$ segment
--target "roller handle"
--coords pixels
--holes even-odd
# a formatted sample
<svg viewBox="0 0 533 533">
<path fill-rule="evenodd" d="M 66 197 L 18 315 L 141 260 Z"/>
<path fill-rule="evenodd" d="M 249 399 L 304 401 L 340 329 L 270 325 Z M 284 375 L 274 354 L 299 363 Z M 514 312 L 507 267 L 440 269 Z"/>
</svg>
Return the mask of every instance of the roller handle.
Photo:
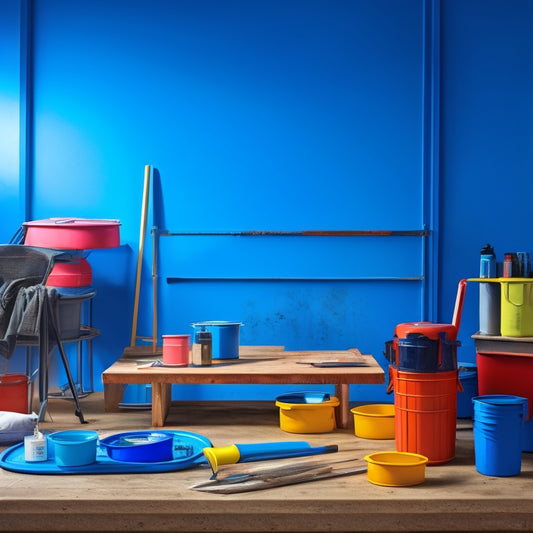
<svg viewBox="0 0 533 533">
<path fill-rule="evenodd" d="M 306 456 L 328 453 L 334 453 L 338 451 L 338 445 L 332 445 L 316 447 L 311 447 L 306 441 L 298 441 L 294 442 L 281 442 L 250 444 L 238 444 L 235 446 L 239 449 L 240 457 L 239 462 L 243 462 L 272 459 L 283 458 Z"/>
</svg>

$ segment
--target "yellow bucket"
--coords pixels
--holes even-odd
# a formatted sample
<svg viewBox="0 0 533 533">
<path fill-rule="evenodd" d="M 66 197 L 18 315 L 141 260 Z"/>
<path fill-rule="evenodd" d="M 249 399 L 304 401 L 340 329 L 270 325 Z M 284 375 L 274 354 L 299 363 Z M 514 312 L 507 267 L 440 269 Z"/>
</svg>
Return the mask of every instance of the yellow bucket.
<svg viewBox="0 0 533 533">
<path fill-rule="evenodd" d="M 341 403 L 336 397 L 332 397 L 328 400 L 320 403 L 287 403 L 277 400 L 275 405 L 279 407 L 280 424 L 280 428 L 284 431 L 291 433 L 325 433 L 333 431 L 336 427 L 335 413 L 333 409 Z"/>
<path fill-rule="evenodd" d="M 500 328 L 502 336 L 519 337 L 528 337 L 533 336 L 533 279 L 529 278 L 500 278 L 501 288 L 501 319 Z"/>
<path fill-rule="evenodd" d="M 362 438 L 369 439 L 395 439 L 395 408 L 393 404 L 374 404 L 356 407 L 350 410 L 354 416 L 354 421 L 355 435 Z"/>
<path fill-rule="evenodd" d="M 394 487 L 418 485 L 425 481 L 425 469 L 428 458 L 422 455 L 406 452 L 386 451 L 384 452 L 377 452 L 366 456 L 365 459 L 368 464 L 367 477 L 370 482 L 377 485 Z"/>
</svg>

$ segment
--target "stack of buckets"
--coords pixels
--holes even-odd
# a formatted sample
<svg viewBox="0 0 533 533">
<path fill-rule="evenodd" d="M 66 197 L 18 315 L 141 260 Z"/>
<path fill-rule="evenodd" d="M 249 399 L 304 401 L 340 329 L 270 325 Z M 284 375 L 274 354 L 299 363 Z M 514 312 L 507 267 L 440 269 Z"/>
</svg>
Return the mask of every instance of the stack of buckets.
<svg viewBox="0 0 533 533">
<path fill-rule="evenodd" d="M 429 322 L 402 323 L 396 326 L 394 339 L 386 343 L 388 359 L 391 364 L 389 391 L 394 390 L 395 420 L 396 451 L 415 453 L 428 457 L 428 465 L 444 464 L 455 457 L 457 405 L 457 390 L 461 390 L 457 366 L 457 346 L 461 345 L 457 339 L 467 280 L 460 280 L 452 324 L 440 324 Z"/>
</svg>

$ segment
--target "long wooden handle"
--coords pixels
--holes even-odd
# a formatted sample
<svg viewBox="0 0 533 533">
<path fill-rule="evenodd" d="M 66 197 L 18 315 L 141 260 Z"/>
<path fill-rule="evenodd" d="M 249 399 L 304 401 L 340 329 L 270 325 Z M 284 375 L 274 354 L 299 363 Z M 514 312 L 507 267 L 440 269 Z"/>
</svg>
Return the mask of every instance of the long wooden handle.
<svg viewBox="0 0 533 533">
<path fill-rule="evenodd" d="M 157 288 L 158 279 L 157 281 L 158 271 L 157 267 L 158 263 L 158 236 L 156 231 L 153 231 L 152 236 L 153 242 L 152 273 L 153 301 L 153 316 L 152 339 L 152 349 L 153 353 L 156 353 L 157 347 L 158 323 L 157 307 L 158 303 Z"/>
<path fill-rule="evenodd" d="M 133 317 L 131 339 L 130 346 L 135 346 L 137 327 L 138 314 L 142 267 L 147 216 L 149 197 L 150 165 L 146 165 L 145 168 L 141 220 L 139 244 L 139 251 L 137 265 L 135 295 Z"/>
</svg>

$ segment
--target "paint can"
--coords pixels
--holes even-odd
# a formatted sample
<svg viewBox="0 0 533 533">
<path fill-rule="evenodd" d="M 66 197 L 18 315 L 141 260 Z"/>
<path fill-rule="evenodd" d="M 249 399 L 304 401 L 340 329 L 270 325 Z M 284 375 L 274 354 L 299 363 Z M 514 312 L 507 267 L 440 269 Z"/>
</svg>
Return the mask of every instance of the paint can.
<svg viewBox="0 0 533 533">
<path fill-rule="evenodd" d="M 175 335 L 163 335 L 163 362 L 165 365 L 180 366 L 188 366 L 189 362 L 189 343 L 190 335 L 186 334 L 179 334 Z"/>
</svg>

